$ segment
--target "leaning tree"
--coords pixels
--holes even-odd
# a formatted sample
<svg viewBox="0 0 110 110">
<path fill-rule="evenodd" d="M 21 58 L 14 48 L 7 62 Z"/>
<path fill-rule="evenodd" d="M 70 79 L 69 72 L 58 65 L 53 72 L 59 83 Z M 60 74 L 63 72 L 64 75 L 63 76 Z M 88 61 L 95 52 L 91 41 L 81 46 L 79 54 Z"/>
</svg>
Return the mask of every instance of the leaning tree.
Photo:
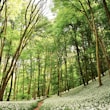
<svg viewBox="0 0 110 110">
<path fill-rule="evenodd" d="M 21 27 L 15 30 L 20 32 L 19 33 L 17 37 L 18 41 L 16 41 L 17 43 L 16 49 L 14 46 L 14 52 L 11 53 L 10 58 L 9 55 L 5 55 L 6 53 L 10 53 L 10 48 L 8 52 L 5 52 L 6 42 L 7 40 L 8 42 L 7 32 L 9 28 L 8 27 L 9 22 L 14 25 L 14 22 L 10 22 L 13 21 L 9 19 L 8 14 L 8 8 L 11 2 L 9 1 L 11 0 L 0 0 L 0 18 L 0 25 L 1 23 L 0 30 L 0 76 L 1 80 L 0 85 L 0 101 L 4 100 L 3 99 L 4 94 L 8 83 L 13 75 L 16 67 L 17 62 L 23 50 L 26 46 L 33 36 L 33 32 L 36 27 L 37 27 L 43 13 L 43 11 L 42 7 L 45 7 L 42 5 L 45 5 L 46 1 L 47 0 L 39 0 L 37 3 L 36 0 L 32 0 L 26 1 L 23 2 L 24 7 L 23 8 L 21 11 L 23 19 L 22 24 L 21 22 Z M 14 45 L 13 41 L 12 39 L 10 43 L 9 47 L 10 46 Z M 10 36 L 13 37 L 15 36 Z M 5 63 L 4 61 L 5 59 Z M 15 34 L 16 36 L 16 33 Z"/>
</svg>

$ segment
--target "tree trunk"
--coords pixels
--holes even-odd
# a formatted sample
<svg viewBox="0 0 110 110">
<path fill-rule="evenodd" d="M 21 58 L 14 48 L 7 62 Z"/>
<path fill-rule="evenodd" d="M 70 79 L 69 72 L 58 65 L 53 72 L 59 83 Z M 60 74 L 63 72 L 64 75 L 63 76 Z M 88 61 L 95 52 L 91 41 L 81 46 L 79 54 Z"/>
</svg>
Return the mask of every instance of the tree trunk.
<svg viewBox="0 0 110 110">
<path fill-rule="evenodd" d="M 96 76 L 93 70 L 93 67 L 95 67 L 95 65 L 93 64 L 92 59 L 93 59 L 90 53 L 91 74 L 93 75 L 91 77 L 92 77 L 92 82 L 94 80 L 96 81 Z M 92 67 L 92 66 L 94 66 Z"/>
<path fill-rule="evenodd" d="M 2 56 L 4 47 L 5 43 L 4 45 L 5 39 L 6 38 L 1 38 L 0 42 L 1 40 L 0 45 L 0 65 L 1 67 Z M 0 37 L 1 37 L 1 36 L 0 35 Z"/>
<path fill-rule="evenodd" d="M 108 7 L 107 4 L 106 0 L 103 0 L 103 5 L 108 19 L 109 24 L 110 26 L 110 12 Z"/>
<path fill-rule="evenodd" d="M 23 80 L 22 87 L 23 89 L 22 90 L 24 96 L 24 79 L 25 81 L 24 76 L 25 72 L 25 68 L 24 63 L 25 65 L 24 60 L 22 60 L 22 70 L 23 68 L 22 75 L 23 73 L 22 82 Z"/>
<path fill-rule="evenodd" d="M 47 57 L 45 57 L 45 62 L 43 75 L 43 96 L 47 95 L 45 94 L 46 90 L 46 74 L 47 64 L 46 66 L 47 61 Z"/>
<path fill-rule="evenodd" d="M 58 86 L 57 95 L 60 96 L 60 88 L 61 90 L 60 85 L 60 75 L 61 77 L 60 70 L 60 56 L 58 56 L 57 61 L 57 68 L 58 80 L 57 79 L 58 83 Z"/>
<path fill-rule="evenodd" d="M 17 66 L 15 70 L 15 74 L 14 85 L 14 94 L 13 98 L 15 101 L 16 97 L 17 89 L 16 87 L 17 77 L 16 73 L 17 75 Z"/>
<path fill-rule="evenodd" d="M 77 59 L 79 68 L 82 81 L 84 85 L 85 86 L 86 86 L 85 79 L 84 81 L 84 76 L 82 70 L 80 60 L 80 52 L 77 41 L 76 36 L 76 31 L 74 31 L 75 37 L 74 41 L 75 43 L 77 55 Z"/>
<path fill-rule="evenodd" d="M 40 56 L 39 53 L 37 57 L 38 65 L 38 85 L 37 92 L 37 96 L 40 97 L 40 79 L 41 67 L 40 60 Z"/>
<path fill-rule="evenodd" d="M 32 67 L 33 69 L 32 60 L 32 55 L 30 53 L 30 74 L 29 72 L 30 76 L 29 75 L 30 79 L 29 77 L 30 80 L 29 80 L 28 93 L 28 101 L 31 93 L 32 80 Z"/>
<path fill-rule="evenodd" d="M 87 72 L 87 65 L 88 57 L 87 57 L 85 52 L 86 50 L 84 41 L 84 37 L 83 33 L 81 33 L 82 37 L 82 42 L 83 52 L 84 50 L 82 57 L 83 57 L 82 60 L 83 66 L 84 64 L 83 70 L 85 74 L 85 76 L 84 74 L 86 84 L 88 85 L 89 79 L 88 80 L 89 76 L 88 78 L 89 74 Z"/>
<path fill-rule="evenodd" d="M 100 64 L 99 53 L 99 38 L 97 29 L 95 24 L 93 10 L 92 12 L 91 2 L 88 0 L 88 5 L 90 9 L 92 22 L 93 27 L 92 25 L 94 36 L 95 34 L 96 47 L 96 56 L 97 66 L 97 70 L 98 76 L 99 86 L 101 86 L 102 85 L 101 76 Z"/>
<path fill-rule="evenodd" d="M 11 83 L 9 92 L 8 96 L 7 101 L 10 101 L 11 91 L 12 91 L 13 81 L 13 75 L 12 73 L 11 79 Z"/>
<path fill-rule="evenodd" d="M 1 88 L 0 89 L 0 101 L 3 101 L 3 97 L 5 90 L 6 87 L 8 82 L 5 82 Z"/>
<path fill-rule="evenodd" d="M 52 52 L 50 52 L 50 68 L 49 69 L 50 77 L 47 77 L 48 82 L 47 80 L 47 86 L 46 93 L 45 93 L 47 98 L 48 96 L 49 98 L 50 89 L 52 77 L 53 68 L 52 67 Z"/>
<path fill-rule="evenodd" d="M 69 85 L 68 76 L 67 67 L 68 69 L 67 64 L 67 45 L 66 40 L 64 35 L 64 58 L 65 70 L 65 78 L 66 76 L 65 80 L 66 78 L 65 82 L 66 86 L 65 84 L 66 88 L 66 90 L 70 91 L 69 90 Z"/>
<path fill-rule="evenodd" d="M 97 39 L 99 40 L 99 43 L 103 53 L 105 57 L 106 62 L 108 67 L 109 70 L 110 68 L 110 62 L 109 57 L 107 53 L 106 48 L 104 42 L 100 39 L 102 38 Z M 110 71 L 109 74 L 110 76 Z"/>
<path fill-rule="evenodd" d="M 96 54 L 97 66 L 98 77 L 99 85 L 100 87 L 102 85 L 101 78 L 100 63 L 99 56 L 99 48 L 98 39 L 98 35 L 96 38 Z"/>
</svg>

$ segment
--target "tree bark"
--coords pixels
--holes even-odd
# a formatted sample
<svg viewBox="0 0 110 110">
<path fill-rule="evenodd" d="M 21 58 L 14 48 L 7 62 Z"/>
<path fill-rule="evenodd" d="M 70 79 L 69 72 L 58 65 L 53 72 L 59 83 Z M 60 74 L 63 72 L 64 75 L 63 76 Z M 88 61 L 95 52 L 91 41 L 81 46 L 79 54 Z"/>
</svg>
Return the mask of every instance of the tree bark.
<svg viewBox="0 0 110 110">
<path fill-rule="evenodd" d="M 12 91 L 13 81 L 13 75 L 12 73 L 11 79 L 11 83 L 9 92 L 8 96 L 7 101 L 10 101 L 11 91 Z"/>
<path fill-rule="evenodd" d="M 17 84 L 16 81 L 17 83 L 17 66 L 15 69 L 15 73 L 14 86 L 14 92 L 13 99 L 15 100 L 16 99 L 17 87 L 16 88 Z"/>
<path fill-rule="evenodd" d="M 93 27 L 92 25 L 94 36 L 95 34 L 96 47 L 96 56 L 97 66 L 97 70 L 98 76 L 99 86 L 101 86 L 102 85 L 101 76 L 100 64 L 99 51 L 99 38 L 97 29 L 95 23 L 94 16 L 91 5 L 90 1 L 88 0 L 88 5 L 90 9 L 92 22 Z"/>
<path fill-rule="evenodd" d="M 30 76 L 29 80 L 28 91 L 28 99 L 29 101 L 29 97 L 31 93 L 32 80 L 32 71 L 33 67 L 32 60 L 32 55 L 30 53 L 30 68 L 29 75 L 30 73 L 29 78 Z M 23 72 L 23 74 L 24 74 L 24 73 Z"/>
<path fill-rule="evenodd" d="M 78 45 L 76 37 L 76 32 L 74 31 L 75 36 L 75 40 L 74 40 L 76 48 L 77 55 L 77 59 L 79 67 L 81 78 L 84 85 L 85 86 L 86 86 L 85 79 L 84 81 L 84 76 L 82 70 L 80 60 L 80 54 L 79 50 L 80 52 Z"/>
<path fill-rule="evenodd" d="M 66 90 L 70 91 L 69 90 L 69 85 L 68 76 L 67 67 L 68 69 L 67 64 L 67 44 L 66 39 L 64 34 L 64 58 L 65 70 L 65 78 L 66 76 L 65 80 L 66 78 L 65 83 Z"/>
<path fill-rule="evenodd" d="M 40 79 L 41 67 L 40 61 L 40 57 L 39 52 L 37 57 L 38 65 L 38 83 L 37 92 L 37 96 L 40 97 Z"/>
<path fill-rule="evenodd" d="M 108 19 L 108 20 L 110 26 L 110 12 L 108 8 L 106 0 L 103 0 L 103 5 Z"/>
</svg>

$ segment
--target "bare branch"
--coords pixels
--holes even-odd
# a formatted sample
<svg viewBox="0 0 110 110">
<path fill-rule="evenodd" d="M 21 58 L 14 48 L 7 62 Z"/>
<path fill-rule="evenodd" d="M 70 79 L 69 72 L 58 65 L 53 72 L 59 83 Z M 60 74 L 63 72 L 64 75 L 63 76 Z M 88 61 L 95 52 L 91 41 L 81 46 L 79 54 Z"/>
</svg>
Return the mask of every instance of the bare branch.
<svg viewBox="0 0 110 110">
<path fill-rule="evenodd" d="M 2 5 L 0 9 L 0 14 L 1 12 L 2 11 L 4 6 L 7 1 L 8 0 L 4 0 Z M 0 0 L 0 2 L 1 2 L 1 1 Z"/>
<path fill-rule="evenodd" d="M 31 4 L 31 0 L 30 1 L 26 9 L 25 16 L 25 25 L 27 25 L 27 14 L 29 7 Z"/>
</svg>

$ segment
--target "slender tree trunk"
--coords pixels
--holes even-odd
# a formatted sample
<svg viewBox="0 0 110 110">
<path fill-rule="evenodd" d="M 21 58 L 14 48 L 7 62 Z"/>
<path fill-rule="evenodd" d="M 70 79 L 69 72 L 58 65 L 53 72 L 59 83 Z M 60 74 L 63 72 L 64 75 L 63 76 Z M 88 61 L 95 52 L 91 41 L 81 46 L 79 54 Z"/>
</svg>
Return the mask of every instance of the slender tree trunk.
<svg viewBox="0 0 110 110">
<path fill-rule="evenodd" d="M 24 63 L 25 65 L 24 60 L 22 60 L 22 70 L 23 68 L 22 75 L 23 73 L 22 82 L 23 80 L 22 86 L 22 90 L 24 96 L 24 79 L 25 81 L 24 76 L 25 72 L 24 68 L 25 70 Z"/>
<path fill-rule="evenodd" d="M 68 76 L 67 67 L 68 69 L 67 64 L 67 46 L 65 36 L 64 37 L 64 58 L 65 70 L 65 78 L 66 76 L 65 80 L 66 78 L 65 83 L 66 90 L 70 91 L 69 90 L 69 85 Z"/>
<path fill-rule="evenodd" d="M 71 25 L 74 32 L 74 36 L 75 38 L 72 37 L 72 41 L 75 43 L 77 55 L 77 60 L 78 64 L 81 77 L 82 83 L 83 81 L 84 86 L 86 86 L 86 85 L 83 73 L 80 60 L 80 51 L 78 45 L 77 39 L 76 38 L 77 26 L 75 26 Z M 73 35 L 72 34 L 72 36 L 73 36 Z M 80 82 L 81 82 L 81 81 L 80 80 Z"/>
<path fill-rule="evenodd" d="M 82 70 L 80 62 L 79 50 L 78 45 L 76 45 L 77 55 L 77 59 L 79 67 L 81 78 L 84 85 L 85 86 L 86 86 L 83 73 Z M 75 40 L 75 42 L 76 42 L 76 41 Z"/>
<path fill-rule="evenodd" d="M 97 64 L 97 68 L 98 76 L 99 86 L 103 85 L 102 84 L 101 77 L 100 65 L 99 56 L 99 48 L 98 39 L 98 35 L 96 38 L 96 54 Z"/>
<path fill-rule="evenodd" d="M 20 77 L 21 76 L 17 75 L 16 84 L 16 96 L 19 94 L 19 87 Z M 17 70 L 17 74 L 18 73 L 21 71 Z M 17 101 L 18 97 L 16 97 L 16 99 Z"/>
<path fill-rule="evenodd" d="M 36 89 L 36 84 L 37 86 L 36 81 L 37 83 L 36 75 L 34 75 L 35 80 L 34 78 L 33 88 L 34 86 L 32 96 L 35 101 L 37 95 L 36 92 L 37 94 Z"/>
<path fill-rule="evenodd" d="M 48 79 L 47 83 L 46 96 L 47 97 L 49 97 L 50 89 L 51 89 L 50 86 L 51 86 L 52 74 L 53 70 L 52 65 L 52 53 L 50 51 L 50 70 L 49 68 L 50 77 L 47 77 L 47 81 Z"/>
<path fill-rule="evenodd" d="M 5 5 L 4 14 L 5 14 L 5 22 L 4 21 L 3 28 L 2 28 L 2 31 L 1 30 L 0 37 L 1 37 L 1 34 L 3 34 L 6 35 L 6 30 L 7 30 L 7 4 L 6 3 L 7 3 L 7 0 L 4 1 L 3 5 L 1 6 L 0 13 L 1 14 L 1 12 L 3 10 L 3 8 Z M 4 49 L 4 46 L 5 44 L 4 43 L 5 42 L 5 37 L 3 39 L 1 38 L 1 49 L 0 49 L 0 71 L 2 73 L 1 71 L 1 61 L 2 61 L 3 49 Z M 0 84 L 0 101 L 2 101 L 3 100 L 3 95 L 6 87 L 6 88 L 7 82 L 4 84 L 4 86 L 2 87 L 2 83 Z M 3 73 L 4 74 L 4 73 Z M 2 82 L 2 81 L 1 82 Z"/>
<path fill-rule="evenodd" d="M 88 58 L 87 60 L 86 56 L 83 56 L 84 58 L 82 62 L 83 62 L 84 67 L 83 67 L 85 75 L 84 78 L 85 76 L 85 81 L 87 85 L 89 84 L 89 80 L 88 77 L 89 79 L 89 74 L 87 72 L 87 64 Z"/>
<path fill-rule="evenodd" d="M 47 64 L 46 66 L 47 62 L 47 55 L 48 51 L 47 53 L 47 47 L 46 50 L 44 63 L 43 76 L 42 85 L 43 83 L 42 92 L 42 96 L 46 96 L 46 76 Z"/>
<path fill-rule="evenodd" d="M 58 86 L 57 95 L 60 96 L 60 56 L 58 56 L 57 61 L 57 68 L 58 80 Z"/>
<path fill-rule="evenodd" d="M 34 73 L 33 78 L 34 80 L 33 85 L 33 89 L 32 96 L 34 100 L 36 99 L 37 95 L 37 90 L 36 92 L 37 84 L 37 75 L 36 68 L 37 70 L 36 64 L 37 66 L 37 61 L 35 59 L 35 63 L 33 65 L 35 70 Z"/>
<path fill-rule="evenodd" d="M 13 99 L 15 100 L 16 99 L 17 89 L 16 85 L 17 79 L 17 66 L 15 69 L 15 73 L 14 86 L 14 92 Z"/>
<path fill-rule="evenodd" d="M 3 51 L 5 44 L 6 37 L 5 39 L 7 31 L 7 0 L 5 0 L 3 3 L 3 4 L 0 9 L 0 15 L 2 10 L 3 10 L 3 7 L 5 7 L 4 10 L 4 17 L 5 17 L 3 26 L 0 33 L 1 40 L 0 44 L 1 43 L 0 47 L 1 45 L 0 50 L 0 67 L 1 65 L 2 57 Z M 5 37 L 2 38 L 1 34 L 2 35 L 3 33 Z"/>
<path fill-rule="evenodd" d="M 28 93 L 28 99 L 29 99 L 31 92 L 32 80 L 32 71 L 33 67 L 32 60 L 32 55 L 30 53 L 30 78 L 29 79 L 31 80 L 29 80 Z"/>
<path fill-rule="evenodd" d="M 64 83 L 63 76 L 63 69 L 61 65 L 60 75 L 61 85 L 62 89 L 61 87 L 61 92 L 64 91 L 64 85 L 63 81 Z"/>
<path fill-rule="evenodd" d="M 37 57 L 38 63 L 38 85 L 37 92 L 37 96 L 40 97 L 40 79 L 41 67 L 40 60 L 40 56 L 39 53 Z"/>
<path fill-rule="evenodd" d="M 47 88 L 46 93 L 46 97 L 49 97 L 50 90 L 51 80 L 52 68 L 50 66 L 50 75 L 49 79 L 46 80 L 48 80 L 47 83 Z"/>
<path fill-rule="evenodd" d="M 101 86 L 102 85 L 101 76 L 100 64 L 99 51 L 99 38 L 97 29 L 95 23 L 94 19 L 94 15 L 92 9 L 90 1 L 88 0 L 88 5 L 90 9 L 91 13 L 92 22 L 93 26 L 93 32 L 96 38 L 95 37 L 96 43 L 96 54 L 97 68 L 98 76 L 99 86 Z"/>
<path fill-rule="evenodd" d="M 103 5 L 108 19 L 109 24 L 110 26 L 110 12 L 108 7 L 107 4 L 106 0 L 101 0 L 103 1 Z"/>
<path fill-rule="evenodd" d="M 91 52 L 89 56 L 90 65 L 91 73 L 91 77 L 92 81 L 97 79 L 95 79 L 96 76 L 94 70 L 93 72 L 95 65 L 93 63 L 93 58 Z M 91 32 L 89 32 L 89 34 L 87 38 L 88 43 L 88 47 L 90 47 L 92 43 Z"/>
<path fill-rule="evenodd" d="M 51 79 L 49 79 L 46 92 L 46 97 L 49 97 L 50 89 L 50 85 Z"/>
<path fill-rule="evenodd" d="M 85 79 L 84 81 L 84 76 L 82 70 L 80 60 L 80 54 L 79 50 L 80 52 L 78 45 L 76 37 L 76 31 L 74 31 L 75 36 L 75 40 L 74 40 L 76 48 L 77 55 L 77 59 L 79 67 L 81 78 L 84 85 L 85 86 L 86 86 Z"/>
<path fill-rule="evenodd" d="M 93 58 L 92 57 L 90 53 L 90 60 L 91 68 L 91 72 L 92 76 L 90 77 L 92 77 L 92 81 L 95 80 L 96 80 L 96 76 L 93 70 L 94 68 L 92 67 L 96 67 L 95 66 L 92 61 Z"/>
<path fill-rule="evenodd" d="M 47 61 L 47 57 L 45 57 L 45 62 L 43 75 L 43 96 L 47 95 L 45 94 L 46 90 L 46 71 L 47 67 L 46 63 Z"/>
<path fill-rule="evenodd" d="M 5 39 L 6 38 L 1 38 L 0 42 L 1 40 L 0 45 L 1 45 L 0 48 L 0 64 L 1 66 L 2 56 L 4 47 L 5 43 L 4 45 Z M 1 37 L 1 36 L 0 35 L 0 37 Z"/>
<path fill-rule="evenodd" d="M 10 101 L 11 91 L 12 91 L 13 81 L 13 75 L 12 73 L 11 79 L 11 83 L 9 92 L 8 96 L 7 101 Z"/>
<path fill-rule="evenodd" d="M 87 72 L 87 64 L 88 58 L 85 53 L 86 50 L 84 42 L 84 37 L 83 33 L 81 33 L 82 37 L 82 42 L 83 52 L 84 50 L 83 55 L 84 53 L 83 57 L 82 62 L 84 66 L 83 69 L 84 69 L 85 77 L 84 75 L 86 83 L 88 86 L 88 80 L 89 82 L 88 76 L 89 76 Z"/>
<path fill-rule="evenodd" d="M 109 70 L 110 68 L 110 62 L 109 57 L 107 53 L 105 45 L 103 41 L 99 38 L 98 41 L 99 39 L 99 43 L 103 53 L 105 57 L 106 62 Z M 110 76 L 110 73 L 109 74 Z"/>
</svg>

